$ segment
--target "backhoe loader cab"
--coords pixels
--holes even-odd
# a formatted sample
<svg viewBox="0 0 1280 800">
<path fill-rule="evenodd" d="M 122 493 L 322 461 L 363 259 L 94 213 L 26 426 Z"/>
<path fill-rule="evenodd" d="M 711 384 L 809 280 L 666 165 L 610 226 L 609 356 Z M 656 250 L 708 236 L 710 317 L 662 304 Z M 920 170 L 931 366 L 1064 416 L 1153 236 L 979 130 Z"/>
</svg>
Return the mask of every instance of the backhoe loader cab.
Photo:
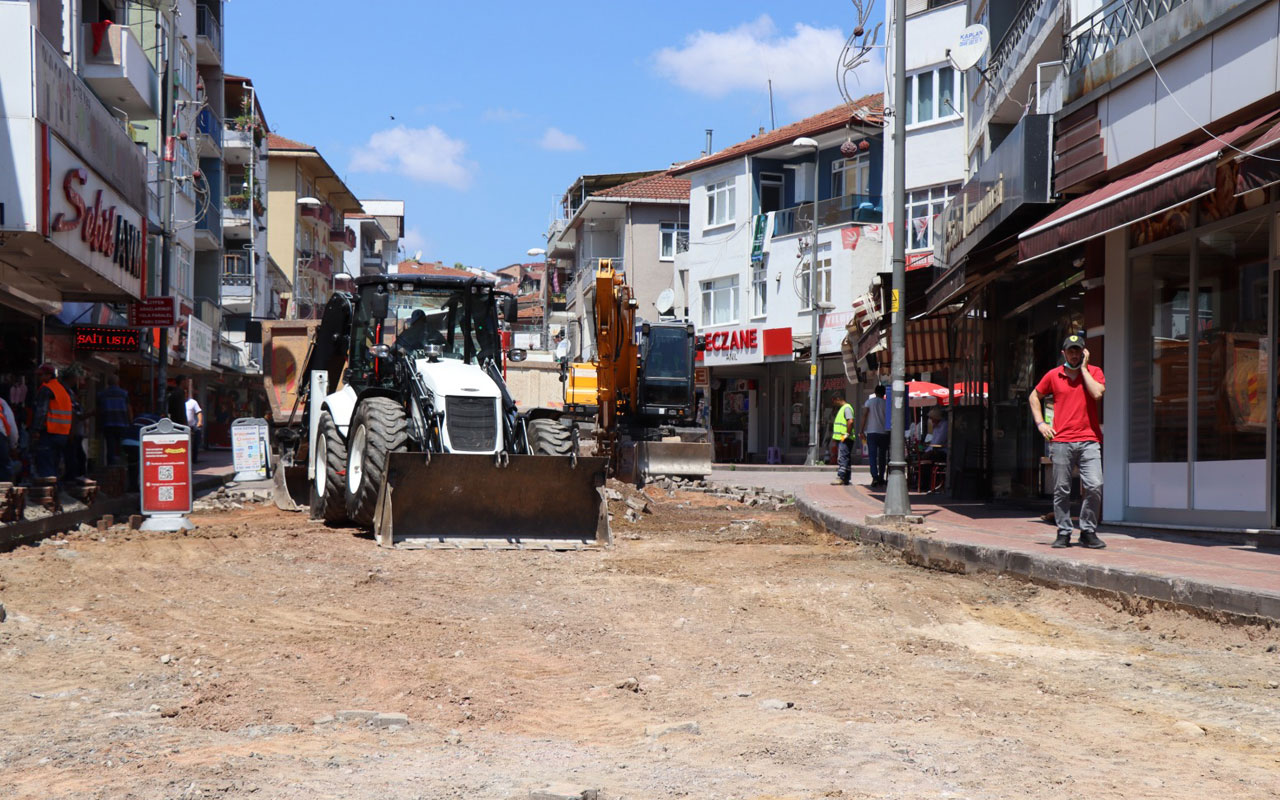
<svg viewBox="0 0 1280 800">
<path fill-rule="evenodd" d="M 692 410 L 694 406 L 694 366 L 696 339 L 693 326 L 682 323 L 645 323 L 642 327 L 637 410 L 646 425 L 692 425 Z"/>
<path fill-rule="evenodd" d="M 607 517 L 596 489 L 604 482 L 604 459 L 577 457 L 571 434 L 552 409 L 518 410 L 503 377 L 499 311 L 510 320 L 515 315 L 515 299 L 473 276 L 392 276 L 356 277 L 354 293 L 336 293 L 328 303 L 301 377 L 306 381 L 305 447 L 296 447 L 293 458 L 307 464 L 311 513 L 327 522 L 372 527 L 381 544 L 529 544 L 573 546 L 608 540 Z"/>
</svg>

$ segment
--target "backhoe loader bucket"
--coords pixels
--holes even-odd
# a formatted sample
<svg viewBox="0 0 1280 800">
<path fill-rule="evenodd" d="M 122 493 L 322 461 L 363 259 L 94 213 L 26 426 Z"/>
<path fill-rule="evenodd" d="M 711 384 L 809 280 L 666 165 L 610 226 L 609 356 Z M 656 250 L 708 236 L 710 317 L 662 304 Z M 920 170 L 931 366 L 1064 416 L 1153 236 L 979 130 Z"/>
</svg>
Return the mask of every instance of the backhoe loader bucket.
<svg viewBox="0 0 1280 800">
<path fill-rule="evenodd" d="M 642 484 L 662 476 L 676 476 L 690 478 L 705 478 L 712 474 L 712 445 L 708 442 L 641 442 L 622 443 L 619 460 L 618 479 L 630 483 Z"/>
<path fill-rule="evenodd" d="M 513 455 L 503 458 L 487 455 L 406 453 L 390 453 L 374 519 L 374 536 L 382 547 L 512 548 L 573 549 L 607 545 L 611 542 L 606 504 L 600 489 L 605 484 L 606 458 L 561 456 Z"/>
<path fill-rule="evenodd" d="M 275 471 L 273 496 L 277 507 L 286 511 L 297 511 L 305 509 L 309 504 L 310 483 L 307 474 L 307 466 L 278 466 Z"/>
</svg>

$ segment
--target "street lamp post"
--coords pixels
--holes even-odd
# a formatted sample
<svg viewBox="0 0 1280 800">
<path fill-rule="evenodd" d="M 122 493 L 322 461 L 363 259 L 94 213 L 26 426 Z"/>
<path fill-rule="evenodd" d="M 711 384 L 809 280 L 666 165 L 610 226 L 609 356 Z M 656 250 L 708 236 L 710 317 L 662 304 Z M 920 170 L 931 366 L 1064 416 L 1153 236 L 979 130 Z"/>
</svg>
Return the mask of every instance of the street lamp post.
<svg viewBox="0 0 1280 800">
<path fill-rule="evenodd" d="M 894 60 L 893 110 L 894 130 L 892 208 L 896 224 L 893 228 L 891 315 L 892 337 L 891 373 L 893 408 L 887 410 L 892 416 L 890 449 L 883 515 L 886 519 L 903 521 L 908 519 L 911 511 L 908 493 L 905 442 L 906 409 L 908 402 L 905 380 L 905 279 L 905 254 L 907 221 L 905 209 L 905 169 L 906 39 L 905 30 L 906 8 L 905 0 L 894 0 Z"/>
<path fill-rule="evenodd" d="M 820 397 L 818 375 L 819 341 L 819 298 L 817 275 L 818 241 L 818 196 L 820 150 L 817 141 L 808 137 L 800 137 L 793 141 L 792 146 L 803 149 L 812 149 L 815 161 L 815 168 L 813 180 L 813 198 L 809 272 L 809 284 L 808 297 L 811 313 L 810 372 L 810 418 L 809 445 L 805 464 L 817 465 L 819 444 L 818 423 L 820 415 Z"/>
</svg>

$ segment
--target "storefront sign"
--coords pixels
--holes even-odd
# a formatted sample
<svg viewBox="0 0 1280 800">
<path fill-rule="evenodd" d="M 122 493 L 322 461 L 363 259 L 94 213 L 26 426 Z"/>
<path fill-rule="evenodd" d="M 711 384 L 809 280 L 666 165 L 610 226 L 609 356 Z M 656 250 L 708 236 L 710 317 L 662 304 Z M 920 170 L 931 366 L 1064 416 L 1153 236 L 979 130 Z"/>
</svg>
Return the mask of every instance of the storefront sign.
<svg viewBox="0 0 1280 800">
<path fill-rule="evenodd" d="M 143 525 L 143 530 L 178 530 L 192 526 L 183 517 L 192 510 L 192 488 L 190 458 L 190 429 L 165 418 L 156 424 L 142 428 L 140 435 L 141 457 L 140 461 L 141 513 L 153 517 Z"/>
<path fill-rule="evenodd" d="M 191 316 L 186 319 L 187 329 L 186 343 L 187 347 L 185 357 L 188 362 L 206 368 L 211 368 L 213 351 L 213 336 L 211 327 L 196 317 Z"/>
<path fill-rule="evenodd" d="M 792 358 L 791 328 L 780 328 L 766 329 L 753 327 L 705 332 L 706 349 L 704 353 L 703 363 L 708 366 L 757 363 L 768 361 L 786 361 Z"/>
<path fill-rule="evenodd" d="M 136 352 L 140 349 L 142 338 L 140 331 L 128 328 L 99 326 L 75 326 L 74 331 L 74 342 L 76 350 L 91 352 Z"/>
<path fill-rule="evenodd" d="M 45 188 L 48 208 L 47 228 L 51 240 L 61 249 L 134 297 L 141 297 L 146 261 L 146 217 L 95 172 L 85 167 L 83 162 L 54 135 L 47 138 L 48 169 Z"/>
<path fill-rule="evenodd" d="M 268 476 L 269 460 L 269 427 L 265 419 L 257 418 L 240 418 L 233 422 L 231 428 L 231 443 L 233 454 L 233 465 L 236 472 L 234 480 L 241 481 L 264 479 Z"/>
<path fill-rule="evenodd" d="M 148 297 L 129 305 L 128 318 L 130 325 L 142 327 L 173 327 L 176 323 L 176 301 L 174 297 Z"/>
<path fill-rule="evenodd" d="M 1052 149 L 1051 115 L 1028 115 L 1023 118 L 946 207 L 939 221 L 943 233 L 934 249 L 940 266 L 952 265 L 989 236 L 1018 209 L 1027 204 L 1045 204 L 1051 201 Z"/>
</svg>

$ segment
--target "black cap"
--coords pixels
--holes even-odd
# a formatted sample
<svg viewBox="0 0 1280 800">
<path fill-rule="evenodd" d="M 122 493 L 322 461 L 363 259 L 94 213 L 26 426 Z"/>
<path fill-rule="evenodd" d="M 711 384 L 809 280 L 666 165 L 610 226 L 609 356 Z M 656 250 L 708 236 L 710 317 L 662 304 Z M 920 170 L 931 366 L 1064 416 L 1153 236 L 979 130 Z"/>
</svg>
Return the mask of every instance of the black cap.
<svg viewBox="0 0 1280 800">
<path fill-rule="evenodd" d="M 1063 341 L 1061 349 L 1065 351 L 1066 350 L 1073 347 L 1084 348 L 1085 344 L 1085 340 L 1083 336 L 1079 334 L 1069 334 Z"/>
</svg>

